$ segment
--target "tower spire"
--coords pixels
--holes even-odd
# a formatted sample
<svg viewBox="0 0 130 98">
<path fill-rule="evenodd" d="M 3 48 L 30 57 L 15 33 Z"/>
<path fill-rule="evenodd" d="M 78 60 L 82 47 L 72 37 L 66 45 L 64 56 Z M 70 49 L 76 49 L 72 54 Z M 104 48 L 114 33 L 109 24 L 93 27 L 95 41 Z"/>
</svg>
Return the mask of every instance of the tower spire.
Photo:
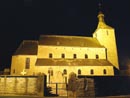
<svg viewBox="0 0 130 98">
<path fill-rule="evenodd" d="M 99 12 L 102 12 L 102 4 L 101 0 L 98 4 L 98 8 Z"/>
<path fill-rule="evenodd" d="M 102 11 L 102 0 L 101 0 L 98 5 L 99 9 L 98 16 L 97 15 L 98 19 L 98 24 L 97 29 L 100 28 L 113 28 L 107 25 L 106 24 L 104 20 L 104 15 Z"/>
</svg>

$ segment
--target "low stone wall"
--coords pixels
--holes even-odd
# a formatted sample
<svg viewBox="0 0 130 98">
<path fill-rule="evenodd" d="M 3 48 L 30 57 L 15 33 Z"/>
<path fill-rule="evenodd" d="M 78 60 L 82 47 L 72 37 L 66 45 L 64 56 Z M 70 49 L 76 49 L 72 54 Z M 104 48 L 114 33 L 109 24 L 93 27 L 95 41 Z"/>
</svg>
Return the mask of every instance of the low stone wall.
<svg viewBox="0 0 130 98">
<path fill-rule="evenodd" d="M 0 95 L 31 95 L 40 96 L 44 96 L 44 76 L 0 76 Z"/>
</svg>

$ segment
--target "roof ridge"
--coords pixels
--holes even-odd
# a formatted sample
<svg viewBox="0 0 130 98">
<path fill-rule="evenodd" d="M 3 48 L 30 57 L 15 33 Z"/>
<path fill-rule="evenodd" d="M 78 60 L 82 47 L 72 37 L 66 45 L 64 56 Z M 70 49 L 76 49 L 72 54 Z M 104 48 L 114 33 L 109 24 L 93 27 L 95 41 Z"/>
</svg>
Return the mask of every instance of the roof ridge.
<svg viewBox="0 0 130 98">
<path fill-rule="evenodd" d="M 66 35 L 40 35 L 40 37 L 60 37 L 69 38 L 67 37 L 72 38 L 70 37 L 74 38 L 72 37 L 79 38 L 94 38 L 92 37 L 82 36 L 78 36 Z"/>
</svg>

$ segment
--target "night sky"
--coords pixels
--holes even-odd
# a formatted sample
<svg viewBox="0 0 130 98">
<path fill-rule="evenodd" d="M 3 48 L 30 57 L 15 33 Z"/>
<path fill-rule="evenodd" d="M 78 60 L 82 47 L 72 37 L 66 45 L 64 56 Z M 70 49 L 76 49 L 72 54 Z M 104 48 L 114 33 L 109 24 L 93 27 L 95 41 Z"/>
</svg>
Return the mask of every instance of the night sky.
<svg viewBox="0 0 130 98">
<path fill-rule="evenodd" d="M 10 67 L 11 63 L 11 57 L 18 47 L 23 40 L 38 40 L 38 39 L 41 34 L 66 35 L 92 36 L 92 34 L 95 30 L 98 22 L 97 15 L 99 11 L 99 9 L 98 5 L 100 1 L 102 2 L 102 10 L 105 15 L 105 22 L 109 25 L 115 28 L 116 34 L 117 45 L 120 62 L 123 62 L 123 59 L 126 58 L 130 57 L 130 4 L 129 2 L 130 0 L 0 0 L 0 69 L 2 69 L 5 67 Z"/>
</svg>

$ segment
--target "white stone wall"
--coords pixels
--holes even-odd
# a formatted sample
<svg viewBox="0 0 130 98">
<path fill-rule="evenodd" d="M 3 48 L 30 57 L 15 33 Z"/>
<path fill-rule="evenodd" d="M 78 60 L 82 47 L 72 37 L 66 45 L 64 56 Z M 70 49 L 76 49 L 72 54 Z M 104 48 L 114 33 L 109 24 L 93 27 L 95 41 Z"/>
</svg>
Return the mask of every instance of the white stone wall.
<svg viewBox="0 0 130 98">
<path fill-rule="evenodd" d="M 42 92 L 44 92 L 43 89 L 45 87 L 41 87 L 43 88 L 41 90 L 43 91 L 39 91 L 39 87 L 38 89 L 39 85 L 37 84 L 39 84 L 38 81 L 41 83 L 44 83 L 44 76 L 40 82 L 40 79 L 38 77 L 26 76 L 0 76 L 0 95 L 10 95 L 8 94 L 17 95 L 37 95 L 38 97 L 39 93 L 41 95 L 45 94 Z M 40 85 L 41 86 L 42 86 L 44 85 Z"/>
</svg>

